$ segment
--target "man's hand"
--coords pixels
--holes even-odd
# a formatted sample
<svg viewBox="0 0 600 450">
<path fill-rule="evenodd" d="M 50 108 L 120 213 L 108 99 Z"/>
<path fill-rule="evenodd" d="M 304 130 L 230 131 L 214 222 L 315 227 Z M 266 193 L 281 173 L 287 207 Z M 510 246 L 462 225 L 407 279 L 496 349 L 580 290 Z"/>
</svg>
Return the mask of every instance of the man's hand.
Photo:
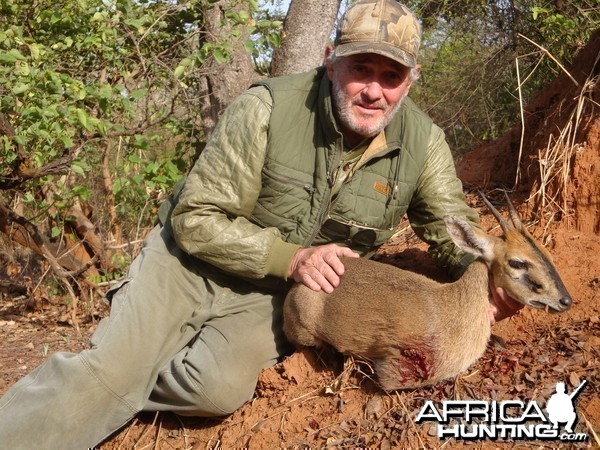
<svg viewBox="0 0 600 450">
<path fill-rule="evenodd" d="M 339 246 L 335 244 L 329 244 L 321 246 L 308 248 L 302 248 L 296 251 L 289 268 L 288 276 L 297 282 L 301 282 L 314 291 L 318 291 L 322 290 L 327 293 L 330 293 L 339 285 L 340 279 L 344 272 L 344 266 L 340 258 L 345 257 L 355 258 L 360 256 L 348 248 Z"/>
<path fill-rule="evenodd" d="M 518 302 L 509 296 L 503 288 L 495 286 L 493 279 L 490 278 L 489 284 L 490 290 L 490 304 L 488 310 L 488 314 L 492 325 L 497 322 L 515 314 L 524 307 L 524 304 Z"/>
</svg>

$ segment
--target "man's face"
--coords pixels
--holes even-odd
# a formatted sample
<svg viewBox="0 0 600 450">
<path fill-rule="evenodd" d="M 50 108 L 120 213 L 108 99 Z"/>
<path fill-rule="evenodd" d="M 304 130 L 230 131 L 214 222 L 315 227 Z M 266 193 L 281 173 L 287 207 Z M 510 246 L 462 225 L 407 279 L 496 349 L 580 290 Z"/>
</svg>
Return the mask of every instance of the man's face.
<svg viewBox="0 0 600 450">
<path fill-rule="evenodd" d="M 408 93 L 412 82 L 409 77 L 410 69 L 389 58 L 376 54 L 369 53 L 340 57 L 327 67 L 329 77 L 332 82 L 332 93 L 336 117 L 343 133 L 348 143 L 354 146 L 365 138 L 377 135 L 391 120 L 401 105 L 402 100 Z"/>
</svg>

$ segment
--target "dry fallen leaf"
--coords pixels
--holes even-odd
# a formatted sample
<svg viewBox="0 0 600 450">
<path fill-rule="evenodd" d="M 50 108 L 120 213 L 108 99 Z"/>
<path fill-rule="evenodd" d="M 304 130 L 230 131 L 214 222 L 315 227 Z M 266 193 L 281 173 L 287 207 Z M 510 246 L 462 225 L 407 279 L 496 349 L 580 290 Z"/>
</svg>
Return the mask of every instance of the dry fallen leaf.
<svg viewBox="0 0 600 450">
<path fill-rule="evenodd" d="M 572 372 L 569 377 L 569 381 L 572 386 L 574 387 L 578 387 L 581 383 L 581 382 L 580 378 L 576 372 Z"/>
</svg>

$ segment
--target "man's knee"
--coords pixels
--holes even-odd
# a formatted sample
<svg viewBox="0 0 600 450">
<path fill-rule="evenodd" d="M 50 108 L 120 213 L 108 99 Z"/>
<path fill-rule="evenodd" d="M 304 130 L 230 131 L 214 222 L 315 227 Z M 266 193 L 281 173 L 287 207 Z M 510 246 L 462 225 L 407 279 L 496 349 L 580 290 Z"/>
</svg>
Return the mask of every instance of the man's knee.
<svg viewBox="0 0 600 450">
<path fill-rule="evenodd" d="M 189 415 L 204 416 L 219 416 L 228 415 L 236 411 L 253 397 L 256 385 L 256 377 L 250 379 L 243 380 L 238 376 L 233 377 L 223 376 L 214 376 L 204 377 L 201 383 L 196 384 L 196 388 L 193 394 L 193 401 L 195 405 L 195 411 L 190 411 Z"/>
</svg>

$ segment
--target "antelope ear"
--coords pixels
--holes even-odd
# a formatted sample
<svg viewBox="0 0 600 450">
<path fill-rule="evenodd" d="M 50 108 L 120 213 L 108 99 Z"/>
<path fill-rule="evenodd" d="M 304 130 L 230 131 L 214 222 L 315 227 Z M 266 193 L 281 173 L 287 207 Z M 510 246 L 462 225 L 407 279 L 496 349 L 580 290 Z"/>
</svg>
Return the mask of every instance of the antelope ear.
<svg viewBox="0 0 600 450">
<path fill-rule="evenodd" d="M 445 216 L 444 221 L 446 225 L 446 229 L 449 235 L 457 246 L 464 251 L 472 254 L 486 261 L 490 261 L 493 256 L 493 242 L 489 236 L 479 229 L 475 229 L 463 219 L 455 216 Z"/>
</svg>

